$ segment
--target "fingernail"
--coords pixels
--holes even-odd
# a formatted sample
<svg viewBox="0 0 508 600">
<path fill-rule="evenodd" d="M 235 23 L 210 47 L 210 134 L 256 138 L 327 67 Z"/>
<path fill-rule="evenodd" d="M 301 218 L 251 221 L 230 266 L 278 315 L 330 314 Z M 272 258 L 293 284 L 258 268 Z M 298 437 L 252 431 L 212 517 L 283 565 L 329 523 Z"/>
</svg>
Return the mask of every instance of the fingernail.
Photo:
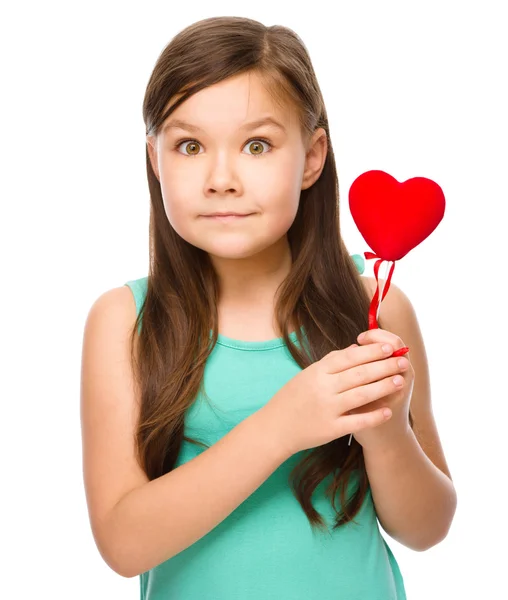
<svg viewBox="0 0 508 600">
<path fill-rule="evenodd" d="M 357 340 L 358 338 L 358 341 L 360 341 L 364 339 L 366 334 L 364 333 L 366 332 L 362 333 L 358 336 Z"/>
<path fill-rule="evenodd" d="M 388 344 L 384 344 L 382 347 L 383 352 L 387 353 L 391 353 L 393 351 L 393 347 L 392 346 Z"/>
</svg>

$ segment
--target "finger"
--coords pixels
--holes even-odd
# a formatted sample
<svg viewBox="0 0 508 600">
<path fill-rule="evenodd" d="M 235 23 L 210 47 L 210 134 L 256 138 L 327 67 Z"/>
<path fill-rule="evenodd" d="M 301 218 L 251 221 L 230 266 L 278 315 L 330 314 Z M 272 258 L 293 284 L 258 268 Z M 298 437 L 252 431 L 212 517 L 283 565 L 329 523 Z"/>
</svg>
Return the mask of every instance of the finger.
<svg viewBox="0 0 508 600">
<path fill-rule="evenodd" d="M 335 393 L 341 393 L 345 391 L 365 386 L 371 383 L 380 381 L 390 376 L 394 376 L 406 370 L 408 365 L 401 367 L 397 362 L 402 359 L 395 357 L 389 357 L 382 360 L 379 360 L 355 366 L 342 372 L 335 377 L 335 384 L 333 387 Z"/>
<path fill-rule="evenodd" d="M 395 335 L 398 341 L 393 345 L 396 349 L 393 354 L 393 356 L 401 356 L 409 351 L 409 347 L 405 346 L 399 347 L 402 342 L 402 340 Z M 373 342 L 369 341 L 369 337 L 363 337 L 365 332 L 358 336 L 358 339 L 361 340 L 361 344 L 368 344 Z M 378 329 L 368 330 L 377 332 L 381 331 Z M 390 342 L 389 338 L 387 336 L 387 343 L 392 343 L 394 342 Z M 380 337 L 376 335 L 377 341 L 383 341 L 378 339 Z M 371 333 L 370 338 L 372 341 L 372 335 Z M 392 336 L 394 334 L 389 334 Z M 382 332 L 385 330 L 381 330 Z"/>
<path fill-rule="evenodd" d="M 403 388 L 405 381 L 403 376 L 399 374 L 395 375 L 391 375 L 381 380 L 365 385 L 352 388 L 343 392 L 339 393 L 339 413 L 343 414 L 377 400 L 400 390 Z"/>
<path fill-rule="evenodd" d="M 361 344 L 368 344 L 378 342 L 384 342 L 392 344 L 396 348 L 402 347 L 404 345 L 400 337 L 389 331 L 378 328 L 373 328 L 361 333 L 357 338 L 357 341 Z"/>
<path fill-rule="evenodd" d="M 347 434 L 353 434 L 368 428 L 373 428 L 387 421 L 392 415 L 391 409 L 383 407 L 370 412 L 359 414 L 339 416 L 338 423 L 339 432 L 337 438 Z"/>
<path fill-rule="evenodd" d="M 358 365 L 374 361 L 381 360 L 388 357 L 393 353 L 394 349 L 392 344 L 378 343 L 362 346 L 351 346 L 341 350 L 335 350 L 326 355 L 322 360 L 325 366 L 325 372 L 329 374 L 338 373 Z"/>
</svg>

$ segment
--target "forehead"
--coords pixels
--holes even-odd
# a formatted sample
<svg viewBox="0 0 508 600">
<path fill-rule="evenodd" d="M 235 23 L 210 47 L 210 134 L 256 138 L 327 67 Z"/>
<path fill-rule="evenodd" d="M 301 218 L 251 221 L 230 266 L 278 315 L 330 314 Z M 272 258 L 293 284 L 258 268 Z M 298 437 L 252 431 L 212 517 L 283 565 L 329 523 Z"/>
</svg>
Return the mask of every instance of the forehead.
<svg viewBox="0 0 508 600">
<path fill-rule="evenodd" d="M 295 114 L 290 105 L 283 106 L 273 98 L 260 79 L 255 73 L 246 73 L 241 75 L 235 76 L 203 89 L 194 94 L 183 103 L 168 117 L 163 125 L 163 130 L 172 132 L 171 124 L 180 126 L 185 125 L 185 129 L 199 133 L 207 133 L 214 134 L 223 132 L 252 129 L 263 124 L 275 131 L 289 134 L 294 128 L 298 126 Z"/>
</svg>

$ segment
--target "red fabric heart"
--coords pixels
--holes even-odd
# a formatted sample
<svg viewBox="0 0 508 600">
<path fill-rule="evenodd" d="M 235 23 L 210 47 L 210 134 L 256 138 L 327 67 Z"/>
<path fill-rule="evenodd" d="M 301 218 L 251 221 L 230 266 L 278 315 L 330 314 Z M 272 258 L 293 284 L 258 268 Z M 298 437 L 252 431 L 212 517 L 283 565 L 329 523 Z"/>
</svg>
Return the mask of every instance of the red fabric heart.
<svg viewBox="0 0 508 600">
<path fill-rule="evenodd" d="M 431 234 L 443 218 L 445 209 L 445 199 L 441 187 L 432 180 L 417 176 L 401 183 L 387 173 L 380 170 L 372 170 L 362 174 L 356 178 L 349 190 L 349 203 L 352 216 L 360 232 L 369 246 L 380 258 L 390 261 L 399 260 Z"/>
</svg>

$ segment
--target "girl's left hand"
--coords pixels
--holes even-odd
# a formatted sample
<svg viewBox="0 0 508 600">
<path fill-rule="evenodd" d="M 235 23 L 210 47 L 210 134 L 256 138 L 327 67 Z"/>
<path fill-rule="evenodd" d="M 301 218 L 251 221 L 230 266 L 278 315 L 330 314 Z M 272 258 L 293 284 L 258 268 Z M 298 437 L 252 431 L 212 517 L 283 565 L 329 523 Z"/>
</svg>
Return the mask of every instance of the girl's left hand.
<svg viewBox="0 0 508 600">
<path fill-rule="evenodd" d="M 375 410 L 386 405 L 392 412 L 391 417 L 384 423 L 375 427 L 367 428 L 352 435 L 364 449 L 383 449 L 391 447 L 396 439 L 407 434 L 410 430 L 409 417 L 409 408 L 414 382 L 414 370 L 408 357 L 408 353 L 398 359 L 405 361 L 407 366 L 398 373 L 404 380 L 399 391 L 394 392 L 359 408 L 349 411 L 349 414 L 358 414 Z M 359 335 L 357 340 L 360 345 L 385 342 L 390 344 L 396 350 L 405 346 L 400 337 L 386 330 L 375 328 L 367 331 Z"/>
</svg>

